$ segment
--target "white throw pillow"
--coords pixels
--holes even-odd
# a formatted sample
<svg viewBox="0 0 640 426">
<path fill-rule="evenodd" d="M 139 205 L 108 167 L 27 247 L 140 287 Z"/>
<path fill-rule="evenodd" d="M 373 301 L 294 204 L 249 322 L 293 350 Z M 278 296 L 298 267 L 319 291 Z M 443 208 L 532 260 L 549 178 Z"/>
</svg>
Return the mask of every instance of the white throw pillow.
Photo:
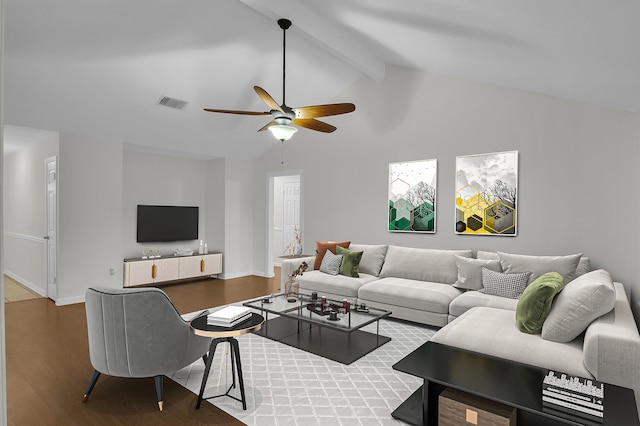
<svg viewBox="0 0 640 426">
<path fill-rule="evenodd" d="M 584 332 L 591 322 L 597 318 L 609 312 L 614 308 L 616 296 L 612 279 L 609 273 L 602 268 L 585 274 L 577 278 L 570 283 L 565 285 L 563 289 L 555 298 L 550 312 L 543 325 L 542 332 L 542 339 L 563 343 L 570 342 Z"/>
<path fill-rule="evenodd" d="M 458 270 L 458 279 L 452 286 L 460 289 L 471 290 L 478 290 L 483 288 L 482 281 L 482 267 L 487 267 L 487 268 L 497 272 L 502 272 L 501 265 L 499 260 L 485 260 L 468 258 L 456 255 L 455 257 Z"/>
<path fill-rule="evenodd" d="M 325 273 L 332 275 L 338 275 L 343 256 L 344 255 L 335 255 L 329 250 L 327 250 L 323 258 L 320 266 L 319 271 Z"/>
</svg>

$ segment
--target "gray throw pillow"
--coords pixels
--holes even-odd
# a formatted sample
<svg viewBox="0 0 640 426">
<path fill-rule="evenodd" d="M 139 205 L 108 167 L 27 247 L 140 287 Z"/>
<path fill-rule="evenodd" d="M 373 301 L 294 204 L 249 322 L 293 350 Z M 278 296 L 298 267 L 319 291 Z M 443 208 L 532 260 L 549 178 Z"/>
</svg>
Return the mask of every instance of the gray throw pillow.
<svg viewBox="0 0 640 426">
<path fill-rule="evenodd" d="M 530 272 L 529 283 L 548 272 L 556 272 L 563 276 L 565 285 L 575 278 L 577 268 L 582 254 L 578 254 L 565 256 L 541 256 L 521 255 L 498 252 L 502 267 L 503 272 L 508 273 L 513 273 Z"/>
<path fill-rule="evenodd" d="M 482 266 L 497 272 L 502 272 L 501 265 L 499 260 L 485 260 L 468 258 L 456 255 L 455 257 L 458 270 L 458 279 L 452 286 L 460 289 L 471 290 L 478 290 L 483 288 L 482 281 Z"/>
<path fill-rule="evenodd" d="M 361 251 L 363 254 L 359 266 L 359 272 L 372 275 L 377 277 L 380 274 L 387 250 L 387 245 L 375 245 L 355 244 L 351 243 L 348 249 L 352 251 Z"/>
<path fill-rule="evenodd" d="M 482 279 L 483 289 L 479 290 L 479 292 L 491 295 L 514 299 L 518 299 L 522 294 L 527 286 L 530 273 L 529 272 L 517 273 L 504 273 L 492 271 L 486 267 L 482 267 Z"/>
<path fill-rule="evenodd" d="M 334 255 L 331 251 L 327 250 L 322 260 L 319 271 L 325 273 L 332 275 L 338 275 L 343 256 L 344 255 Z"/>
<path fill-rule="evenodd" d="M 577 278 L 570 283 L 565 285 L 562 291 L 556 297 L 552 305 L 551 310 L 542 327 L 542 339 L 563 343 L 570 342 L 583 333 L 592 321 L 612 310 L 615 304 L 615 288 L 610 274 L 602 268 L 585 274 Z"/>
</svg>

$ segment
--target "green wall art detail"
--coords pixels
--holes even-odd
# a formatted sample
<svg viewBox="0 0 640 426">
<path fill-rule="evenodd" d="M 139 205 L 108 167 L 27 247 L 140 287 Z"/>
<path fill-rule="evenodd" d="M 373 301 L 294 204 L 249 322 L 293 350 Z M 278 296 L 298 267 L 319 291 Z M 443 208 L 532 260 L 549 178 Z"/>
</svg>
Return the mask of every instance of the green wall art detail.
<svg viewBox="0 0 640 426">
<path fill-rule="evenodd" d="M 388 228 L 390 232 L 436 233 L 437 159 L 425 160 L 393 163 L 389 163 L 388 214 Z"/>
<path fill-rule="evenodd" d="M 455 234 L 517 236 L 517 208 L 518 166 L 518 151 L 496 153 L 462 156 L 456 157 L 456 187 L 455 198 L 456 210 Z"/>
</svg>

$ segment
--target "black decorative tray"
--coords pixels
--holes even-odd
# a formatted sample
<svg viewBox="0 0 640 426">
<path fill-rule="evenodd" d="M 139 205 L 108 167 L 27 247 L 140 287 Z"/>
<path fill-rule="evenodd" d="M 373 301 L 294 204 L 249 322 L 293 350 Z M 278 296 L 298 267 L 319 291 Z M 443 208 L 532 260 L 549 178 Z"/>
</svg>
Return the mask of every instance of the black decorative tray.
<svg viewBox="0 0 640 426">
<path fill-rule="evenodd" d="M 342 305 L 332 304 L 334 303 L 329 303 L 325 310 L 323 311 L 319 302 L 317 303 L 313 303 L 313 302 L 306 305 L 307 309 L 312 312 L 317 314 L 323 316 L 329 315 L 331 311 L 338 311 L 339 308 L 342 308 Z"/>
</svg>

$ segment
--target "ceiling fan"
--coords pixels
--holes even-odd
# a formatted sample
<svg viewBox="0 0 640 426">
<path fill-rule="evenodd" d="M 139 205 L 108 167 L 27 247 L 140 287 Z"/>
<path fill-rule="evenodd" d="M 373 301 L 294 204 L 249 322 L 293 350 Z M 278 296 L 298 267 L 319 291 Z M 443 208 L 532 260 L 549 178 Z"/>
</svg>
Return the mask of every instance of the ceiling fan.
<svg viewBox="0 0 640 426">
<path fill-rule="evenodd" d="M 270 130 L 276 138 L 283 142 L 291 138 L 298 129 L 292 125 L 326 133 L 330 133 L 336 130 L 335 126 L 318 120 L 315 118 L 349 113 L 355 111 L 355 105 L 351 103 L 338 103 L 292 108 L 286 105 L 285 96 L 286 42 L 286 30 L 293 24 L 287 19 L 278 19 L 278 24 L 283 31 L 283 45 L 282 104 L 278 105 L 272 96 L 259 86 L 254 86 L 254 90 L 271 110 L 263 112 L 257 111 L 247 111 L 216 109 L 205 108 L 204 110 L 210 112 L 246 115 L 272 116 L 272 120 L 257 131 Z"/>
</svg>

